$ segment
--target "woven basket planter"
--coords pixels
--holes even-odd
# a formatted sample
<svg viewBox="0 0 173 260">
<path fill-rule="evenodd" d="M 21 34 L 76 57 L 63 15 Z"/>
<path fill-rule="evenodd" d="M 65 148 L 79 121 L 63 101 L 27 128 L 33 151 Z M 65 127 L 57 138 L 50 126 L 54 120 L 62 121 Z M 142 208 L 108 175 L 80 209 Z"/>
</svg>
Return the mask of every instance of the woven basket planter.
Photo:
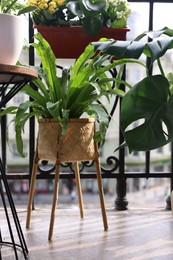
<svg viewBox="0 0 173 260">
<path fill-rule="evenodd" d="M 67 130 L 63 138 L 61 135 L 61 128 L 60 124 L 53 119 L 39 119 L 38 145 L 38 158 L 44 160 L 54 161 L 69 162 L 82 161 L 91 160 L 95 159 L 95 143 L 93 138 L 95 130 L 95 119 L 70 119 L 68 122 Z"/>
</svg>

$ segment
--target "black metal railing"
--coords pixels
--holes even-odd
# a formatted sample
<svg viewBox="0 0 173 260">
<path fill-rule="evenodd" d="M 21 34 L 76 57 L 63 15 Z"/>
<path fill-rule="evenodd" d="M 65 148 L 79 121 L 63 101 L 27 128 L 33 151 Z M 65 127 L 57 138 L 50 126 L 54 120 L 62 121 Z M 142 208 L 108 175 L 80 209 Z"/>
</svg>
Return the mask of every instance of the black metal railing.
<svg viewBox="0 0 173 260">
<path fill-rule="evenodd" d="M 169 158 L 169 170 L 166 171 L 156 172 L 150 170 L 151 156 L 149 151 L 144 155 L 145 159 L 143 171 L 138 172 L 126 170 L 127 165 L 126 163 L 125 152 L 122 148 L 117 156 L 113 153 L 110 157 L 109 155 L 102 165 L 102 174 L 103 178 L 110 178 L 115 179 L 115 183 L 117 194 L 116 193 L 115 205 L 116 209 L 121 210 L 127 209 L 128 202 L 126 196 L 126 190 L 127 192 L 126 183 L 127 179 L 134 178 L 168 178 L 170 181 L 170 190 L 173 190 L 173 179 L 172 175 L 173 169 L 173 158 L 172 154 L 173 150 L 173 146 L 171 146 L 171 150 Z M 35 140 L 35 123 L 34 119 L 31 119 L 29 129 L 30 127 L 30 133 L 29 140 L 30 138 L 29 161 L 29 174 L 21 174 L 15 173 L 8 176 L 9 179 L 16 178 L 23 179 L 27 178 L 30 179 L 32 167 L 32 162 L 34 154 Z M 148 22 L 146 26 L 145 30 L 152 30 L 153 26 L 154 12 L 155 4 L 162 3 L 169 3 L 173 4 L 173 1 L 164 1 L 144 0 L 134 1 L 128 0 L 132 4 L 142 4 L 144 3 L 148 4 Z M 92 162 L 86 162 L 81 164 L 81 177 L 86 179 L 91 178 L 95 178 L 96 175 L 92 167 Z M 63 170 L 61 174 L 61 178 L 74 178 L 73 169 L 71 164 L 64 164 Z M 44 170 L 44 166 L 40 166 L 40 173 L 38 176 L 39 179 L 51 179 L 54 177 L 52 173 L 54 168 L 53 166 L 48 172 Z M 30 48 L 29 53 L 29 64 L 34 66 L 34 52 L 33 48 Z M 31 43 L 33 40 L 33 36 L 34 32 L 32 27 L 32 23 L 30 20 L 29 27 L 29 38 Z M 115 112 L 119 103 L 117 98 L 115 98 L 112 108 L 112 113 L 116 113 Z M 121 132 L 119 130 L 119 143 L 122 143 L 123 139 Z M 168 197 L 167 202 L 167 208 L 170 209 L 170 200 Z M 5 150 L 3 147 L 2 152 L 5 164 L 5 158 L 4 154 Z"/>
</svg>

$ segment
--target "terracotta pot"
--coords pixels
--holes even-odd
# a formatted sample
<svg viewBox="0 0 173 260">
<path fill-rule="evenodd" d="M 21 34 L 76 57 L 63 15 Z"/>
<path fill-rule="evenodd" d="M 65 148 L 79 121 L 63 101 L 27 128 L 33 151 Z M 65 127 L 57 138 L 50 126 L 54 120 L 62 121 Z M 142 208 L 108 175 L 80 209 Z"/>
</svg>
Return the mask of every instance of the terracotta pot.
<svg viewBox="0 0 173 260">
<path fill-rule="evenodd" d="M 23 17 L 10 15 L 8 14 L 2 14 L 1 12 L 0 17 L 0 33 L 1 37 L 0 44 L 0 64 L 2 64 L 15 65 L 18 60 L 21 53 L 24 41 L 24 26 Z"/>
<path fill-rule="evenodd" d="M 101 32 L 98 35 L 94 36 L 90 36 L 85 33 L 82 27 L 78 26 L 64 27 L 39 26 L 35 25 L 34 28 L 36 28 L 38 32 L 40 32 L 44 38 L 48 41 L 51 46 L 54 53 L 57 58 L 78 58 L 88 44 L 93 41 L 97 41 L 101 38 L 113 38 L 117 40 L 125 40 L 126 38 L 126 34 L 129 30 L 129 28 L 116 29 L 112 28 L 102 28 Z"/>
<path fill-rule="evenodd" d="M 59 123 L 53 119 L 39 119 L 38 144 L 38 158 L 44 160 L 52 161 L 69 162 L 92 160 L 96 159 L 95 158 L 95 143 L 93 138 L 95 129 L 95 119 L 92 118 L 88 119 L 69 119 L 66 133 L 62 138 L 61 131 L 61 127 Z"/>
</svg>

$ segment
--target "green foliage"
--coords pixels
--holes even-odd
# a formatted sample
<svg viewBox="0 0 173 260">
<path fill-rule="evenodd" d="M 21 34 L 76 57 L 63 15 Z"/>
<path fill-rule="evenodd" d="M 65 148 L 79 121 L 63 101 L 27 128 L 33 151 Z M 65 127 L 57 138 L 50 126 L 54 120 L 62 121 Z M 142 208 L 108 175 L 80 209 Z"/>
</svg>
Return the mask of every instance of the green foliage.
<svg viewBox="0 0 173 260">
<path fill-rule="evenodd" d="M 125 144 L 128 146 L 130 151 L 146 151 L 158 148 L 168 143 L 173 140 L 173 92 L 172 88 L 173 84 L 173 77 L 171 72 L 166 76 L 160 59 L 170 50 L 173 48 L 173 30 L 169 28 L 164 28 L 161 30 L 145 32 L 141 34 L 133 41 L 128 41 L 124 42 L 120 41 L 114 41 L 100 42 L 92 43 L 96 50 L 100 50 L 104 53 L 119 58 L 121 61 L 126 60 L 126 64 L 130 63 L 132 58 L 139 64 L 142 65 L 139 61 L 140 57 L 144 54 L 149 60 L 148 65 L 142 64 L 146 70 L 146 76 L 136 84 L 122 97 L 121 115 L 120 113 L 121 129 L 125 139 Z M 149 72 L 153 65 L 158 66 L 159 73 L 158 71 L 156 75 L 150 75 Z M 143 39 L 146 35 L 151 40 L 148 42 Z M 126 81 L 124 85 L 128 85 Z M 123 145 L 120 147 L 124 147 L 124 143 Z"/>
<path fill-rule="evenodd" d="M 100 101 L 101 97 L 104 96 L 109 100 L 109 96 L 113 94 L 125 94 L 118 88 L 122 82 L 120 74 L 119 72 L 119 78 L 114 79 L 107 74 L 109 70 L 117 66 L 119 67 L 124 66 L 124 61 L 115 60 L 112 62 L 105 65 L 105 56 L 100 53 L 95 51 L 93 45 L 88 45 L 85 50 L 70 68 L 63 68 L 62 73 L 59 77 L 55 57 L 51 48 L 47 41 L 39 33 L 35 35 L 37 41 L 32 44 L 41 60 L 42 67 L 36 68 L 40 76 L 30 84 L 27 84 L 23 89 L 24 93 L 28 95 L 32 100 L 21 103 L 19 107 L 8 108 L 1 112 L 0 115 L 9 114 L 15 114 L 15 119 L 16 141 L 19 152 L 21 156 L 26 156 L 23 152 L 23 147 L 22 134 L 24 130 L 24 127 L 29 118 L 36 116 L 37 119 L 42 118 L 53 118 L 61 124 L 63 133 L 65 132 L 68 118 L 80 118 L 84 113 L 91 117 L 95 117 L 99 124 L 99 128 L 96 134 L 96 140 L 104 142 L 105 135 L 109 122 L 109 115 L 106 109 Z M 117 86 L 112 89 L 112 82 L 116 82 Z"/>
<path fill-rule="evenodd" d="M 71 0 L 67 2 L 67 7 L 68 9 L 74 16 L 79 18 L 80 22 L 83 26 L 85 32 L 90 35 L 95 35 L 100 32 L 101 28 L 103 27 L 122 28 L 126 26 L 127 19 L 131 13 L 131 11 L 128 2 L 125 0 L 120 1 L 114 0 L 115 1 L 106 0 L 108 1 L 102 0 Z"/>
<path fill-rule="evenodd" d="M 78 25 L 83 27 L 84 31 L 88 34 L 92 36 L 98 34 L 102 27 L 121 28 L 126 27 L 127 19 L 131 13 L 131 10 L 128 1 L 124 0 L 70 0 L 58 1 L 48 0 L 45 5 L 40 5 L 39 1 L 28 0 L 27 3 L 30 6 L 35 6 L 38 8 L 32 12 L 32 17 L 34 24 L 38 25 L 55 26 L 72 26 Z"/>
<path fill-rule="evenodd" d="M 20 1 L 16 0 L 0 0 L 0 13 L 3 13 L 17 15 L 24 14 L 32 12 L 37 9 L 36 8 L 35 6 L 27 6 L 21 3 Z"/>
<path fill-rule="evenodd" d="M 67 3 L 67 7 L 70 12 L 75 16 L 79 17 L 80 21 L 80 22 L 83 26 L 84 29 L 87 34 L 92 35 L 96 35 L 100 30 L 103 25 L 103 18 L 102 13 L 104 13 L 106 8 L 106 1 L 104 0 L 96 0 L 92 1 L 88 0 L 84 1 L 78 0 L 72 0 Z"/>
<path fill-rule="evenodd" d="M 173 96 L 169 96 L 169 82 L 164 76 L 160 75 L 156 75 L 145 78 L 134 86 L 129 92 L 127 92 L 122 101 L 121 120 L 121 128 L 124 134 L 125 139 L 129 147 L 130 151 L 136 150 L 141 151 L 151 150 L 162 146 L 170 142 L 173 138 L 173 114 L 171 111 L 173 108 Z M 130 130 L 127 127 L 136 122 L 137 126 Z M 141 118 L 142 122 L 140 123 Z M 139 119 L 139 123 L 137 123 Z"/>
</svg>

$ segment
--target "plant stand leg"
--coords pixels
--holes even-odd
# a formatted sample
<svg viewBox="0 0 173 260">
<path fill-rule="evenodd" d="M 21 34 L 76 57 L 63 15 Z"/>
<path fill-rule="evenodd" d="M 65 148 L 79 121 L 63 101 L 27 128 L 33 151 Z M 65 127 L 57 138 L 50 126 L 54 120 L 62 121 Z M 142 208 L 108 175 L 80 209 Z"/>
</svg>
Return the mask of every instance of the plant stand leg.
<svg viewBox="0 0 173 260">
<path fill-rule="evenodd" d="M 84 211 L 83 202 L 82 191 L 81 186 L 80 175 L 79 171 L 78 162 L 74 162 L 75 172 L 76 183 L 77 187 L 78 197 L 80 212 L 81 219 L 82 218 L 84 218 Z"/>
<path fill-rule="evenodd" d="M 33 200 L 35 189 L 36 177 L 38 165 L 38 160 L 37 155 L 34 159 L 33 167 L 32 172 L 30 187 L 29 192 L 28 202 L 27 209 L 26 227 L 27 228 L 29 228 L 30 224 L 30 222 L 32 207 Z"/>
<path fill-rule="evenodd" d="M 104 196 L 102 182 L 101 174 L 100 163 L 98 158 L 95 159 L 96 168 L 97 178 L 98 184 L 98 188 L 100 200 L 100 202 L 102 213 L 103 223 L 105 231 L 106 230 L 108 230 L 108 227 L 107 218 L 105 205 Z"/>
<path fill-rule="evenodd" d="M 59 176 L 60 166 L 60 162 L 57 162 L 56 165 L 55 174 L 54 187 L 53 198 L 52 205 L 51 216 L 49 230 L 48 240 L 51 240 L 52 239 L 53 231 L 54 221 L 56 209 L 57 204 L 58 200 L 59 183 Z"/>
</svg>

